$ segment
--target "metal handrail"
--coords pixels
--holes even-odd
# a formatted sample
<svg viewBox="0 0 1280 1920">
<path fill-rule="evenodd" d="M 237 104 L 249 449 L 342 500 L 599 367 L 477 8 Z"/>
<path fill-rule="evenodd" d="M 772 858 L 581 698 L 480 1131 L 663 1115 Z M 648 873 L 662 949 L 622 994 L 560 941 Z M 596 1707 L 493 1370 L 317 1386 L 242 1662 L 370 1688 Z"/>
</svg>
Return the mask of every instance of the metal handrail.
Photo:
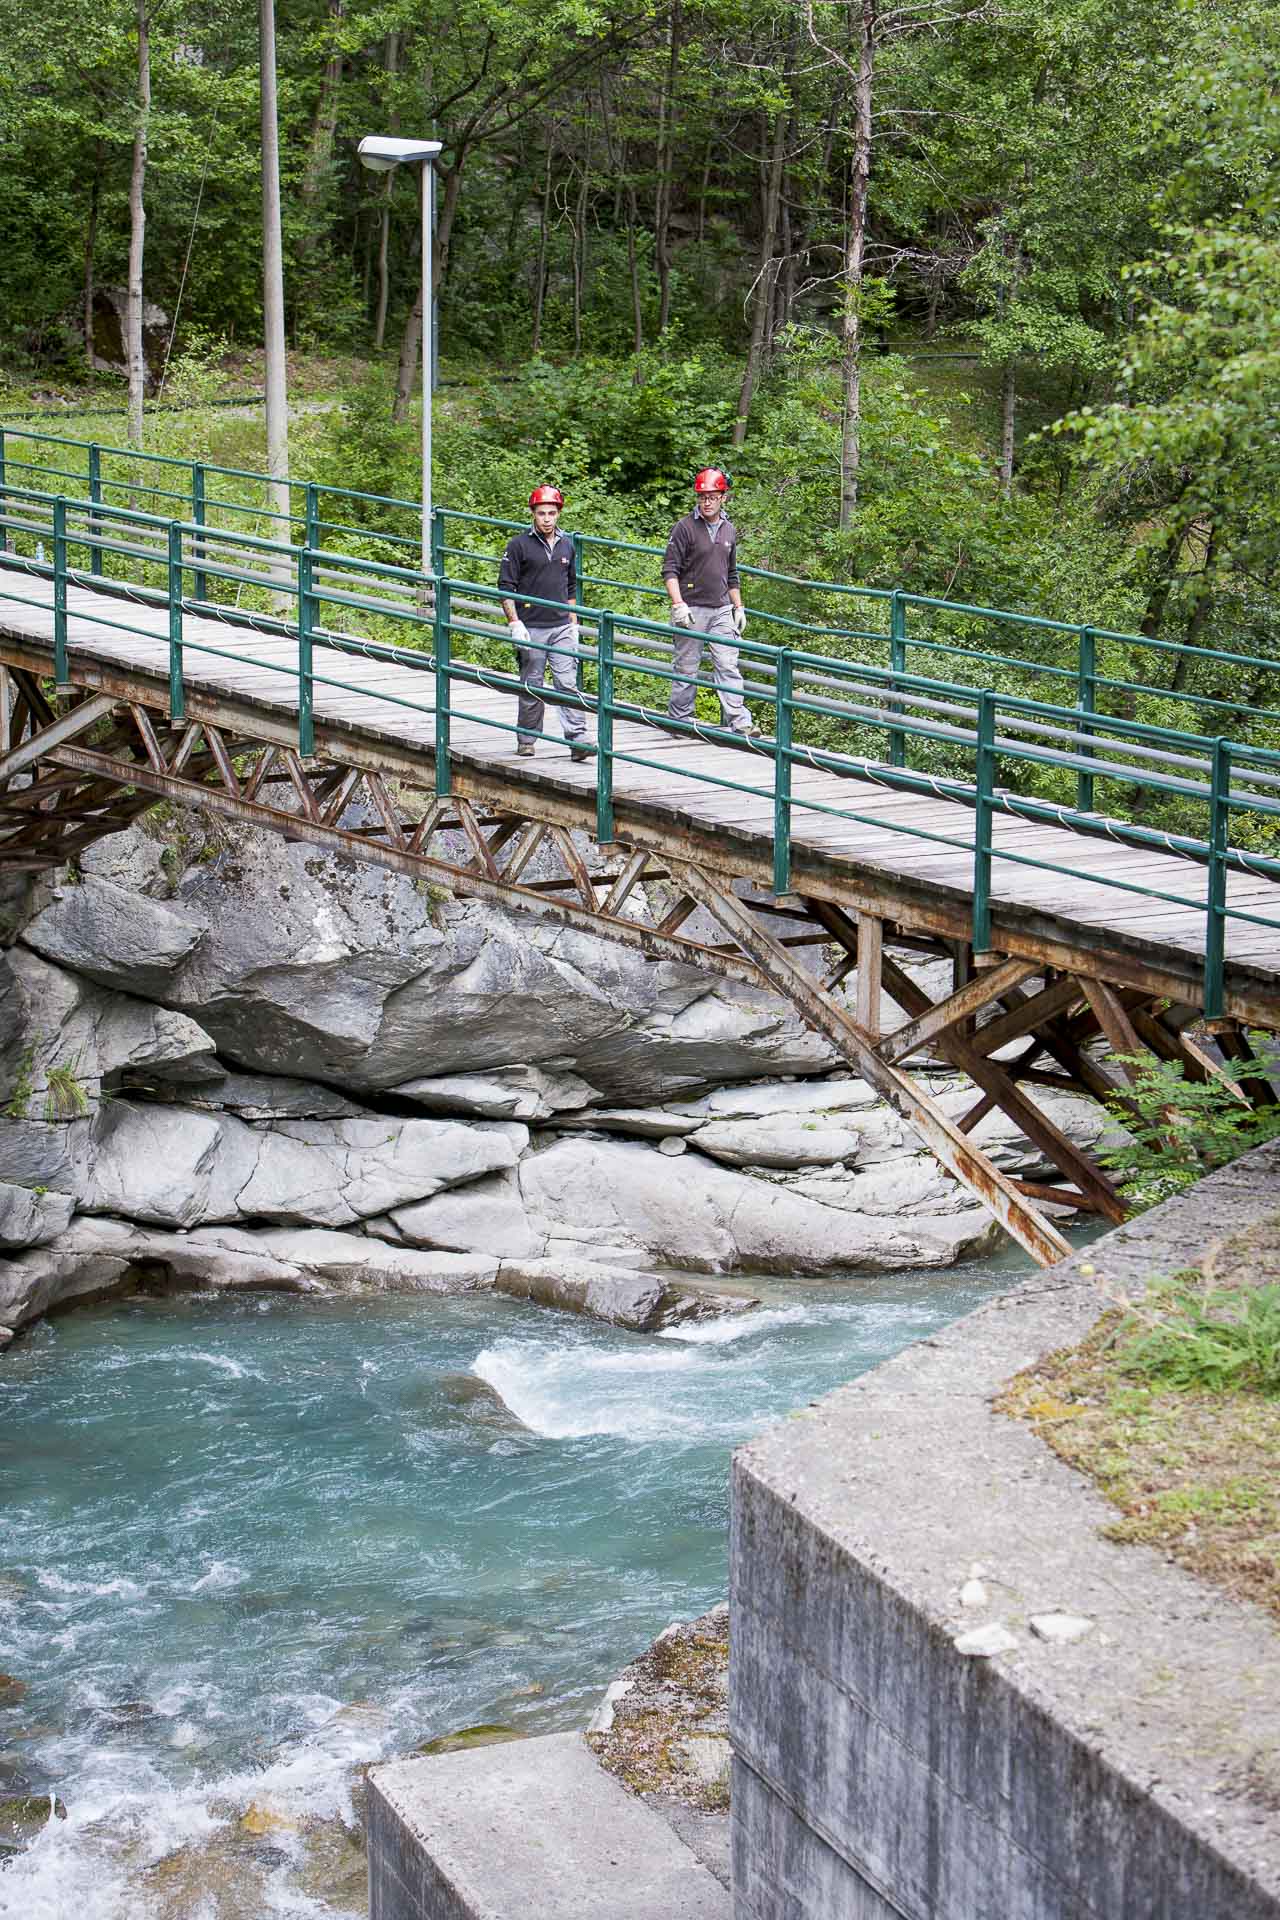
<svg viewBox="0 0 1280 1920">
<path fill-rule="evenodd" d="M 614 722 L 639 719 L 685 735 L 740 745 L 719 726 L 672 720 L 639 694 L 644 681 L 714 690 L 714 678 L 679 675 L 651 649 L 671 646 L 670 625 L 605 607 L 579 609 L 598 637 L 587 661 L 597 684 L 574 695 L 544 689 L 548 704 L 589 704 L 597 714 L 597 832 L 612 838 L 615 764 L 646 766 L 773 803 L 775 890 L 790 886 L 792 830 L 798 809 L 870 824 L 972 853 L 975 949 L 990 950 L 991 868 L 995 858 L 1078 876 L 1078 866 L 995 845 L 996 817 L 1028 819 L 1181 858 L 1209 869 L 1204 902 L 1119 874 L 1081 876 L 1129 893 L 1205 911 L 1205 1012 L 1222 1013 L 1226 920 L 1280 924 L 1226 902 L 1229 870 L 1280 880 L 1280 861 L 1229 842 L 1233 817 L 1280 820 L 1280 805 L 1256 789 L 1273 786 L 1280 753 L 1244 742 L 910 673 L 900 652 L 887 667 L 796 646 L 816 629 L 784 615 L 755 614 L 778 640 L 742 639 L 739 647 L 752 673 L 751 695 L 774 709 L 773 736 L 752 744 L 753 759 L 770 773 L 763 786 L 719 772 L 662 764 L 614 745 Z M 514 733 L 515 726 L 458 705 L 456 689 L 470 684 L 517 693 L 519 678 L 484 654 L 508 643 L 499 624 L 458 618 L 456 608 L 494 608 L 504 596 L 496 586 L 328 548 L 311 538 L 320 526 L 316 488 L 307 487 L 299 543 L 115 504 L 104 498 L 101 477 L 87 501 L 14 483 L 0 458 L 0 564 L 53 581 L 55 679 L 67 684 L 67 587 L 82 584 L 168 611 L 171 713 L 183 715 L 185 654 L 198 651 L 280 672 L 296 681 L 299 751 L 314 752 L 316 686 L 353 691 L 434 717 L 437 791 L 448 793 L 455 718 Z M 976 816 L 971 840 L 882 819 L 792 791 L 795 765 L 967 806 Z M 1169 832 L 1118 814 L 1058 800 L 1000 784 L 1002 762 L 1051 778 L 1074 772 L 1079 783 L 1104 780 L 1113 796 L 1129 790 L 1207 806 L 1206 833 Z M 393 660 L 434 676 L 429 706 L 317 672 L 316 651 Z M 212 646 L 186 629 L 189 614 L 294 640 L 297 666 Z M 831 720 L 867 729 L 885 742 L 885 758 L 836 749 L 812 730 Z M 326 614 L 407 627 L 424 645 L 402 646 L 326 624 Z M 911 742 L 972 764 L 972 777 L 906 764 Z M 263 607 L 226 606 L 210 597 L 213 583 L 262 596 Z M 133 578 L 113 580 L 102 571 L 108 553 L 132 567 Z M 53 558 L 18 553 L 13 541 L 41 544 L 50 540 Z M 973 718 L 970 727 L 939 719 L 940 706 Z M 96 613 L 83 616 L 134 632 L 142 630 Z M 457 657 L 454 640 L 470 645 L 474 658 Z M 84 551 L 88 567 L 72 566 L 71 549 Z"/>
</svg>

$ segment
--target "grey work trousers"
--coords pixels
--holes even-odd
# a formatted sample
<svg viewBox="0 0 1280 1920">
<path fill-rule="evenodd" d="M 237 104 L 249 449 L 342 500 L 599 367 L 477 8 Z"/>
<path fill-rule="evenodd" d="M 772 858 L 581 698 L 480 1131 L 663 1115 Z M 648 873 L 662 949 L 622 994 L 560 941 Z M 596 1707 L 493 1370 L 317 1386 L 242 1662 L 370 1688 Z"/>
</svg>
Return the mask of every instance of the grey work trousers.
<svg viewBox="0 0 1280 1920">
<path fill-rule="evenodd" d="M 668 716 L 685 722 L 693 719 L 697 689 L 690 681 L 698 674 L 705 643 L 710 654 L 713 680 L 719 699 L 723 726 L 744 732 L 752 724 L 743 697 L 744 680 L 738 665 L 737 635 L 733 625 L 731 604 L 719 608 L 691 605 L 692 628 L 676 628 L 673 652 L 674 673 L 685 678 L 671 682 Z"/>
<path fill-rule="evenodd" d="M 576 667 L 578 656 L 578 634 L 575 626 L 566 623 L 558 627 L 530 630 L 531 639 L 538 644 L 517 648 L 518 671 L 522 686 L 518 704 L 518 727 L 521 740 L 529 739 L 543 730 L 546 704 L 536 691 L 545 685 L 548 666 L 553 684 L 559 691 L 577 697 Z M 586 721 L 582 708 L 557 705 L 556 709 L 565 740 L 577 740 L 586 732 Z"/>
</svg>

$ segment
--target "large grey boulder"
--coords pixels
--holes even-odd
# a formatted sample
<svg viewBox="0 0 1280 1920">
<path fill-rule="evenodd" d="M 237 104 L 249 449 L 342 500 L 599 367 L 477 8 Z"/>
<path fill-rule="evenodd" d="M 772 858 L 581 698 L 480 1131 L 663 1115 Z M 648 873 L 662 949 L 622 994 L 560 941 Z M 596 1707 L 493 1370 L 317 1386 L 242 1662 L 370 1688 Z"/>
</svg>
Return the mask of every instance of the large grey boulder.
<svg viewBox="0 0 1280 1920">
<path fill-rule="evenodd" d="M 569 1136 L 521 1161 L 521 1190 L 532 1227 L 550 1237 L 579 1239 L 586 1255 L 593 1241 L 644 1248 L 659 1263 L 696 1271 L 822 1274 L 845 1270 L 877 1271 L 943 1265 L 999 1243 L 999 1229 L 981 1212 L 898 1221 L 823 1205 L 780 1184 L 700 1161 L 696 1178 L 689 1177 L 687 1155 L 674 1163 L 650 1146 Z"/>
<path fill-rule="evenodd" d="M 760 1303 L 746 1295 L 713 1295 L 684 1289 L 656 1276 L 623 1271 L 585 1259 L 569 1260 L 504 1261 L 497 1274 L 496 1288 L 512 1297 L 584 1315 L 635 1331 L 649 1331 L 718 1314 L 749 1311 Z"/>
<path fill-rule="evenodd" d="M 22 936 L 30 948 L 187 1013 L 214 1039 L 223 1065 L 335 1084 L 355 1094 L 520 1066 L 576 1075 L 609 1102 L 651 1102 L 762 1073 L 812 1072 L 832 1063 L 830 1053 L 777 997 L 676 964 L 650 964 L 641 954 L 583 932 L 545 924 L 484 903 L 433 899 L 401 876 L 262 833 L 235 829 L 185 874 L 175 900 L 157 901 L 131 889 L 126 864 L 91 872 L 36 913 Z"/>
<path fill-rule="evenodd" d="M 0 1325 L 15 1329 L 72 1300 L 94 1298 L 132 1284 L 139 1230 L 124 1222 L 90 1222 L 87 1231 L 75 1220 L 49 1245 L 30 1248 L 0 1262 Z"/>
<path fill-rule="evenodd" d="M 56 888 L 50 902 L 24 932 L 25 943 L 51 961 L 90 980 L 123 993 L 162 996 L 177 969 L 203 936 L 203 920 L 176 903 L 154 900 L 112 880 L 96 877 Z"/>
<path fill-rule="evenodd" d="M 689 1141 L 702 1152 L 730 1165 L 787 1169 L 833 1165 L 856 1159 L 863 1135 L 855 1129 L 823 1124 L 816 1120 L 800 1124 L 745 1120 L 713 1122 L 698 1129 Z"/>
<path fill-rule="evenodd" d="M 84 1209 L 160 1225 L 186 1227 L 222 1221 L 257 1220 L 341 1227 L 494 1171 L 514 1166 L 526 1131 L 514 1142 L 505 1129 L 471 1126 L 457 1122 L 377 1118 L 287 1122 L 270 1129 L 251 1128 L 231 1115 L 121 1101 L 111 1102 L 100 1123 Z"/>
<path fill-rule="evenodd" d="M 93 1124 L 87 1120 L 66 1124 L 21 1119 L 0 1115 L 0 1180 L 31 1188 L 39 1186 L 78 1197 L 86 1190 L 91 1162 Z"/>
<path fill-rule="evenodd" d="M 0 1250 L 11 1251 L 47 1243 L 65 1230 L 71 1218 L 74 1202 L 70 1194 L 42 1191 L 0 1182 Z"/>
<path fill-rule="evenodd" d="M 221 1078 L 211 1037 L 185 1015 L 131 996 L 106 990 L 19 947 L 8 954 L 7 975 L 20 1008 L 20 1025 L 9 1045 L 10 1104 L 24 1107 L 24 1117 L 70 1118 L 96 1107 L 102 1090 L 118 1087 L 127 1075 L 198 1085 Z"/>
<path fill-rule="evenodd" d="M 392 1246 L 359 1234 L 310 1229 L 305 1230 L 269 1229 L 256 1237 L 263 1248 L 275 1258 L 333 1289 L 445 1294 L 473 1291 L 493 1286 L 499 1264 L 496 1258 Z"/>
<path fill-rule="evenodd" d="M 518 1174 L 514 1169 L 470 1182 L 418 1203 L 394 1209 L 388 1223 L 366 1222 L 368 1232 L 384 1232 L 411 1245 L 494 1255 L 504 1259 L 523 1259 L 542 1252 L 544 1241 L 531 1227 L 520 1191 Z"/>
<path fill-rule="evenodd" d="M 513 1066 L 488 1075 L 462 1074 L 410 1080 L 392 1089 L 395 1095 L 431 1112 L 455 1114 L 485 1119 L 512 1119 L 524 1122 L 544 1121 L 558 1114 L 586 1109 L 595 1096 L 595 1090 L 575 1074 L 550 1071 L 539 1067 Z"/>
</svg>

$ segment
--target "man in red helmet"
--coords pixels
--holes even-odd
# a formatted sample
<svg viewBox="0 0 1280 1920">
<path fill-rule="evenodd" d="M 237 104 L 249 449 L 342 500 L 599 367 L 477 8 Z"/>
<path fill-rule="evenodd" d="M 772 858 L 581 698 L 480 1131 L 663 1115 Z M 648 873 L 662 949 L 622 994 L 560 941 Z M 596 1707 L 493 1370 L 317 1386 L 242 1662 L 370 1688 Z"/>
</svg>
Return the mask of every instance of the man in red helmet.
<svg viewBox="0 0 1280 1920">
<path fill-rule="evenodd" d="M 745 630 L 746 621 L 736 565 L 737 533 L 724 510 L 730 482 L 725 471 L 711 466 L 700 471 L 694 480 L 696 508 L 672 527 L 663 561 L 663 575 L 671 605 L 671 622 L 677 630 L 672 657 L 676 678 L 671 684 L 669 716 L 682 721 L 693 720 L 697 688 L 691 683 L 699 671 L 704 643 L 708 644 L 723 726 L 745 737 L 758 732 L 743 699 L 743 683 L 735 642 Z"/>
<path fill-rule="evenodd" d="M 522 688 L 518 704 L 518 755 L 531 756 L 535 751 L 535 736 L 543 730 L 546 704 L 537 691 L 545 685 L 548 665 L 554 687 L 577 700 L 576 669 L 578 650 L 575 555 L 572 540 L 556 529 L 564 498 L 557 487 L 544 485 L 533 488 L 529 503 L 534 517 L 531 530 L 513 537 L 506 546 L 498 577 L 504 613 L 515 645 Z M 586 738 L 586 721 L 581 705 L 557 705 L 556 709 L 573 761 L 585 761 L 597 750 Z"/>
</svg>

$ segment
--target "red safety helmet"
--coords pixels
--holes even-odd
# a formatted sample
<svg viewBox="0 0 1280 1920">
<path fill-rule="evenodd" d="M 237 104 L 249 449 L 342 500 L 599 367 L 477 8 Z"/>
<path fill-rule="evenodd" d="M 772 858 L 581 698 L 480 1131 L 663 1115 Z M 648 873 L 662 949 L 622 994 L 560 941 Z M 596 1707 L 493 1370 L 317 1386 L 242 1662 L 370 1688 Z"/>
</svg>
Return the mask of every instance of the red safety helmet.
<svg viewBox="0 0 1280 1920">
<path fill-rule="evenodd" d="M 557 487 L 550 485 L 541 485 L 533 489 L 529 498 L 529 508 L 535 508 L 541 505 L 553 505 L 559 508 L 563 508 L 565 498 Z"/>
<path fill-rule="evenodd" d="M 729 489 L 731 484 L 728 474 L 717 467 L 708 467 L 698 472 L 694 481 L 695 491 L 699 493 L 708 492 L 726 493 Z"/>
</svg>

